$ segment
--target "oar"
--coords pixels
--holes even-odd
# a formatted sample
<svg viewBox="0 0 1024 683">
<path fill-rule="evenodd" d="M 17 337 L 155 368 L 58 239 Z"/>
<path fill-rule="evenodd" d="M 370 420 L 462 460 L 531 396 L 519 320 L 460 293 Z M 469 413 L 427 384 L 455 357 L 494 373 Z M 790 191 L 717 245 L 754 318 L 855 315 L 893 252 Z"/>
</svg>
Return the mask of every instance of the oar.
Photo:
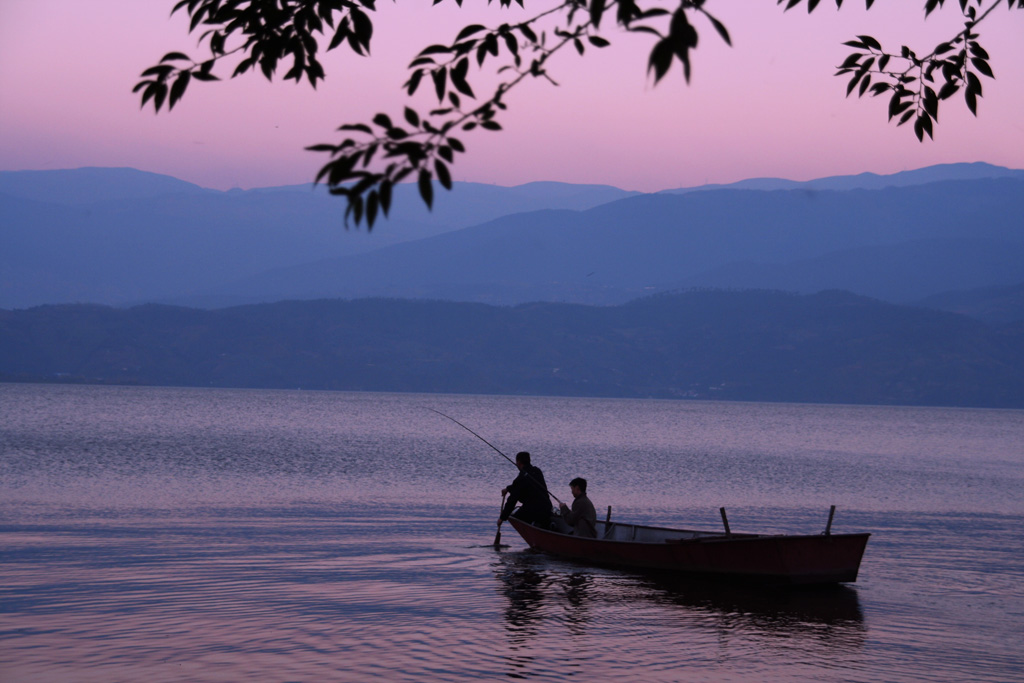
<svg viewBox="0 0 1024 683">
<path fill-rule="evenodd" d="M 499 523 L 496 533 L 493 546 L 495 550 L 500 549 L 501 534 L 500 529 L 500 525 Z M 504 492 L 502 495 L 501 506 L 499 510 L 499 515 L 503 512 L 505 501 L 506 495 Z"/>
</svg>

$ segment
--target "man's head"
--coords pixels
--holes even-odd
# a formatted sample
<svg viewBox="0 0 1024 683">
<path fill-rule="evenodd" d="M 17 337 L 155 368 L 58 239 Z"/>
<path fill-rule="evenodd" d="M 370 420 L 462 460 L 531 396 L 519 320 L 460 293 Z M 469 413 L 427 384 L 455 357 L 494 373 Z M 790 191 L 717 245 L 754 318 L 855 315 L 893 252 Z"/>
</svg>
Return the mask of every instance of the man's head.
<svg viewBox="0 0 1024 683">
<path fill-rule="evenodd" d="M 516 454 L 515 458 L 515 462 L 517 466 L 521 469 L 531 464 L 531 460 L 530 453 L 525 451 L 521 451 Z"/>
<path fill-rule="evenodd" d="M 586 494 L 587 484 L 586 478 L 577 477 L 570 482 L 570 488 L 574 497 L 578 497 Z"/>
</svg>

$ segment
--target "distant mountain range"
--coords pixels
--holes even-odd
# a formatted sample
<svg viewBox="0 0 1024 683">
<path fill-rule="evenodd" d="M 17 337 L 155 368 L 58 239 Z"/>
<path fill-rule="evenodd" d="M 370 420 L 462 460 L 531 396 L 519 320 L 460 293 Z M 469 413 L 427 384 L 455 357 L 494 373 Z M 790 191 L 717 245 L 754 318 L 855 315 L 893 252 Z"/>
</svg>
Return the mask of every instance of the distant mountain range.
<svg viewBox="0 0 1024 683">
<path fill-rule="evenodd" d="M 457 194 L 438 191 L 433 212 L 425 209 L 414 187 L 402 186 L 395 190 L 395 210 L 372 232 L 343 226 L 344 205 L 321 187 L 297 186 L 219 192 L 164 176 L 126 168 L 86 168 L 73 170 L 0 172 L 0 308 L 24 307 L 49 303 L 84 302 L 119 305 L 189 297 L 200 301 L 203 293 L 264 272 L 334 257 L 358 254 L 480 223 L 506 214 L 543 208 L 583 209 L 636 194 L 607 186 L 536 182 L 513 188 L 457 182 Z"/>
<path fill-rule="evenodd" d="M 22 308 L 49 303 L 85 302 L 118 305 L 159 302 L 208 307 L 296 299 L 394 297 L 511 304 L 538 301 L 615 305 L 650 293 L 698 287 L 775 289 L 805 293 L 837 288 L 900 303 L 949 301 L 951 293 L 979 290 L 964 312 L 992 309 L 984 300 L 995 289 L 1024 284 L 1024 172 L 982 164 L 951 164 L 884 176 L 869 174 L 799 182 L 764 179 L 641 195 L 606 186 L 535 183 L 513 188 L 459 183 L 453 193 L 439 192 L 434 212 L 427 212 L 410 187 L 401 187 L 392 218 L 369 232 L 342 227 L 343 203 L 307 186 L 221 192 L 131 169 L 0 172 L 0 308 Z M 1009 299 L 1000 304 L 1000 319 L 1020 319 Z"/>
<path fill-rule="evenodd" d="M 952 312 L 964 315 L 994 324 L 1007 323 L 1024 320 L 1024 283 L 1007 287 L 989 287 L 963 291 L 948 291 L 930 296 L 916 304 L 921 307 Z"/>
<path fill-rule="evenodd" d="M 680 193 L 716 189 L 785 190 L 825 190 L 842 191 L 858 189 L 875 190 L 897 187 L 906 187 L 953 180 L 975 180 L 997 178 L 1022 178 L 1022 171 L 997 167 L 983 163 L 963 163 L 959 164 L 945 164 L 905 171 L 889 175 L 881 175 L 869 172 L 850 176 L 834 176 L 806 181 L 795 181 L 773 178 L 763 178 L 749 179 L 726 185 L 712 184 L 689 188 L 666 190 L 666 193 Z"/>
<path fill-rule="evenodd" d="M 652 296 L 615 306 L 538 303 L 507 307 L 468 303 L 380 299 L 281 302 L 208 311 L 156 305 L 121 309 L 91 305 L 64 305 L 0 312 L 0 381 L 47 381 L 270 388 L 821 402 L 1024 408 L 1024 323 L 994 326 L 956 314 L 893 305 L 843 292 L 800 295 L 759 291 L 696 291 Z"/>
</svg>

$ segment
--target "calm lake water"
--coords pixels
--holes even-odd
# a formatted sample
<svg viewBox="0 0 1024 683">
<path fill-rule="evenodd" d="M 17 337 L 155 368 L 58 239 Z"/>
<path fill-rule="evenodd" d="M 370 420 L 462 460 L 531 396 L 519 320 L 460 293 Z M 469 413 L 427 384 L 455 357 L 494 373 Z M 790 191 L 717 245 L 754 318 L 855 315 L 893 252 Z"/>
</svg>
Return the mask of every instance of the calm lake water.
<svg viewBox="0 0 1024 683">
<path fill-rule="evenodd" d="M 455 681 L 519 679 L 554 681 L 1021 681 L 1024 669 L 1024 411 L 465 396 L 368 394 L 0 384 L 0 681 Z M 831 503 L 837 505 L 834 532 L 872 531 L 858 583 L 827 590 L 764 590 L 666 580 L 624 571 L 585 567 L 532 553 L 507 524 L 500 552 L 492 547 L 501 488 L 515 476 L 515 469 L 485 444 L 428 408 L 452 415 L 508 454 L 530 449 L 555 495 L 569 501 L 568 480 L 583 475 L 601 515 L 611 504 L 613 519 L 718 530 L 720 506 L 726 506 L 733 531 L 822 532 Z"/>
</svg>

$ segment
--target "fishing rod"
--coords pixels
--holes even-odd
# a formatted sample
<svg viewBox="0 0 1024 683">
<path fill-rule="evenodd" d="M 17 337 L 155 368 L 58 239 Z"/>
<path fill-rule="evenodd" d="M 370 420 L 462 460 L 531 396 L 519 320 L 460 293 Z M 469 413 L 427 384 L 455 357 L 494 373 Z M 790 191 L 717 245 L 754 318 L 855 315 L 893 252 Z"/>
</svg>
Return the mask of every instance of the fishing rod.
<svg viewBox="0 0 1024 683">
<path fill-rule="evenodd" d="M 516 463 L 504 453 L 477 433 L 465 425 L 454 418 L 428 406 L 428 409 L 435 413 L 444 417 L 458 425 L 479 439 L 515 466 Z M 563 502 L 548 490 L 546 486 L 542 486 L 546 494 L 561 504 Z M 537 484 L 542 484 L 526 471 L 526 475 Z"/>
<path fill-rule="evenodd" d="M 427 408 L 430 410 L 450 420 L 478 438 L 512 464 L 515 465 L 516 463 L 499 449 L 485 439 L 467 426 L 455 419 L 433 408 Z"/>
</svg>

